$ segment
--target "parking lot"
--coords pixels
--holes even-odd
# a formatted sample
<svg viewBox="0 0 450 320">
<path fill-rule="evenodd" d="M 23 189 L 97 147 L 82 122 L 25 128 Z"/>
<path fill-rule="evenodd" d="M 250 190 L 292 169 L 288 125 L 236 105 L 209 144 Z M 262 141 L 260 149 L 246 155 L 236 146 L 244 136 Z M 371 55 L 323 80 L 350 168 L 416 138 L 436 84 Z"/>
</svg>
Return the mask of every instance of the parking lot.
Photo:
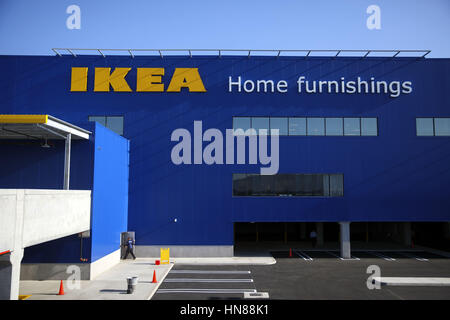
<svg viewBox="0 0 450 320">
<path fill-rule="evenodd" d="M 293 249 L 289 251 L 276 251 L 270 252 L 278 262 L 272 265 L 247 266 L 243 265 L 225 266 L 175 265 L 162 284 L 152 299 L 159 300 L 196 299 L 200 300 L 209 299 L 243 299 L 244 292 L 267 292 L 270 299 L 306 300 L 327 299 L 434 299 L 450 299 L 450 286 L 383 286 L 379 289 L 370 290 L 367 286 L 367 278 L 373 274 L 367 272 L 367 268 L 372 265 L 378 266 L 382 277 L 450 277 L 450 258 L 429 252 L 413 250 L 361 250 L 352 252 L 352 259 L 343 259 L 339 257 L 339 252 L 334 250 L 299 250 Z"/>
<path fill-rule="evenodd" d="M 242 299 L 245 291 L 253 293 L 257 291 L 250 266 L 220 266 L 182 265 L 175 265 L 165 279 L 152 299 L 157 300 L 166 299 L 170 300 L 175 299 Z"/>
</svg>

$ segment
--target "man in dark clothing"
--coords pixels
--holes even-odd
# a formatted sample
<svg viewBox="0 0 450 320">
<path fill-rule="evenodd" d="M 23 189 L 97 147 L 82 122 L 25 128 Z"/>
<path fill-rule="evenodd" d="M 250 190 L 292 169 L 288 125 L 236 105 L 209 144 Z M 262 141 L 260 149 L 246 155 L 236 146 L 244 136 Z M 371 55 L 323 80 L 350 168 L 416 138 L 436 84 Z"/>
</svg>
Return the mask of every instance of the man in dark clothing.
<svg viewBox="0 0 450 320">
<path fill-rule="evenodd" d="M 130 253 L 133 257 L 133 259 L 136 259 L 135 254 L 134 256 L 133 249 L 134 241 L 129 237 L 126 244 L 125 245 L 127 246 L 126 253 L 123 259 L 127 259 L 128 254 Z"/>
</svg>

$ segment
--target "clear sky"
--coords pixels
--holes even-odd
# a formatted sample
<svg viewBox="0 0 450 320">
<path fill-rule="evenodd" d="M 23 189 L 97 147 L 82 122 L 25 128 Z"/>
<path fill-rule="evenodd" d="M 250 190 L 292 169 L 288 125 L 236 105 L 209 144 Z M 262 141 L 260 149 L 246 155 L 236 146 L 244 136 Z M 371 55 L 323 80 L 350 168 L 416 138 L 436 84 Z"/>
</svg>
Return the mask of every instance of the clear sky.
<svg viewBox="0 0 450 320">
<path fill-rule="evenodd" d="M 0 54 L 53 55 L 52 47 L 74 48 L 126 48 L 261 49 L 428 49 L 433 50 L 429 57 L 450 57 L 450 0 L 317 0 L 313 1 L 289 0 L 228 0 L 224 1 L 204 0 L 179 1 L 175 0 L 121 0 L 48 0 L 36 1 L 14 0 L 0 0 Z M 71 15 L 65 11 L 71 4 L 80 7 L 80 29 L 69 29 L 65 22 Z M 371 4 L 380 7 L 380 29 L 368 29 L 366 22 L 370 15 L 366 11 Z"/>
</svg>

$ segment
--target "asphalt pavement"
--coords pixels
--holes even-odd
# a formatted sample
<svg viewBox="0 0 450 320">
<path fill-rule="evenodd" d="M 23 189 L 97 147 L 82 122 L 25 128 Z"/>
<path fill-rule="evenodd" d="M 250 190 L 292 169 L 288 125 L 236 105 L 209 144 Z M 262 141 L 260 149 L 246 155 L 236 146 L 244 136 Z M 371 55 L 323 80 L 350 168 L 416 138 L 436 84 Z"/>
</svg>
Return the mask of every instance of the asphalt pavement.
<svg viewBox="0 0 450 320">
<path fill-rule="evenodd" d="M 276 264 L 266 265 L 175 265 L 161 284 L 152 299 L 157 300 L 195 300 L 244 299 L 244 292 L 267 292 L 270 299 L 299 300 L 371 300 L 450 299 L 450 286 L 387 286 L 383 285 L 379 288 L 369 289 L 368 278 L 375 275 L 367 267 L 374 266 L 379 269 L 381 277 L 450 277 L 450 258 L 429 252 L 417 250 L 361 250 L 352 252 L 352 259 L 345 260 L 340 258 L 338 251 L 328 250 L 293 249 L 292 251 L 272 251 L 271 253 L 276 260 Z"/>
</svg>

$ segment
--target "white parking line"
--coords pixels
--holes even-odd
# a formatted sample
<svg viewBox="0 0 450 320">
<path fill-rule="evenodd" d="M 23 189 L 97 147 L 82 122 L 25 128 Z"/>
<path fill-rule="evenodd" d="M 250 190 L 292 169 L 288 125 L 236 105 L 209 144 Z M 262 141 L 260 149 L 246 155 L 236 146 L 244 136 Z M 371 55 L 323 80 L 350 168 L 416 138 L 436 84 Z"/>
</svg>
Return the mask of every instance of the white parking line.
<svg viewBox="0 0 450 320">
<path fill-rule="evenodd" d="M 366 252 L 373 255 L 383 259 L 387 261 L 396 261 L 396 259 L 392 258 L 380 253 L 372 251 L 364 251 Z"/>
<path fill-rule="evenodd" d="M 187 289 L 181 288 L 179 289 L 160 289 L 156 292 L 159 293 L 229 293 L 234 293 L 257 292 L 257 290 L 255 289 Z"/>
<path fill-rule="evenodd" d="M 450 286 L 450 278 L 443 278 L 421 277 L 374 277 L 373 280 L 377 283 L 384 285 L 399 286 Z"/>
<path fill-rule="evenodd" d="M 410 258 L 413 258 L 419 261 L 429 261 L 428 259 L 419 257 L 405 252 L 398 252 L 402 255 Z"/>
<path fill-rule="evenodd" d="M 253 282 L 253 279 L 205 279 L 185 278 L 167 278 L 163 281 L 166 282 L 170 282 L 174 283 L 183 282 L 193 282 L 214 283 L 227 282 L 234 283 L 246 283 Z"/>
<path fill-rule="evenodd" d="M 313 261 L 313 258 L 304 253 L 305 252 L 299 251 L 294 251 L 294 253 L 295 253 L 300 257 L 304 259 L 306 261 Z"/>
<path fill-rule="evenodd" d="M 170 274 L 249 274 L 252 272 L 250 271 L 223 271 L 211 270 L 213 271 L 205 270 L 171 270 Z"/>
<path fill-rule="evenodd" d="M 360 260 L 360 258 L 354 256 L 350 256 L 352 257 L 348 259 L 343 258 L 338 255 L 335 254 L 330 251 L 324 251 L 340 259 L 341 260 Z"/>
</svg>

